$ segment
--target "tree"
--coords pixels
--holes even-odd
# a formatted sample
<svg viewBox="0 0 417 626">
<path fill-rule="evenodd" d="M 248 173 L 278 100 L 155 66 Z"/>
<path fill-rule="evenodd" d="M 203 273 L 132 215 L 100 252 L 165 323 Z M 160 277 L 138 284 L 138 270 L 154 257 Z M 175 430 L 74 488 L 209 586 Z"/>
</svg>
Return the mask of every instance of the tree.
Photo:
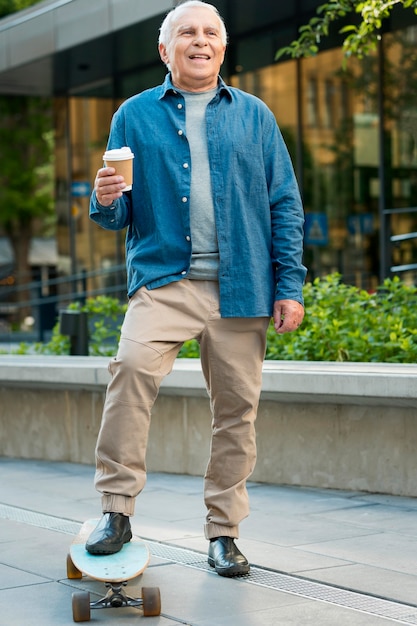
<svg viewBox="0 0 417 626">
<path fill-rule="evenodd" d="M 281 48 L 276 55 L 276 60 L 285 55 L 295 58 L 313 56 L 318 53 L 321 40 L 327 36 L 333 23 L 344 19 L 351 14 L 357 23 L 346 25 L 338 31 L 344 35 L 343 47 L 345 60 L 352 56 L 362 58 L 376 49 L 383 23 L 390 16 L 393 9 L 398 5 L 406 9 L 413 9 L 417 15 L 417 0 L 370 0 L 366 2 L 355 0 L 341 0 L 323 4 L 318 7 L 316 14 L 308 23 L 299 29 L 299 37 L 288 46 Z"/>
<path fill-rule="evenodd" d="M 29 252 L 30 242 L 38 227 L 54 211 L 52 191 L 53 169 L 52 165 L 53 151 L 53 135 L 52 104 L 49 98 L 22 96 L 0 95 L 0 227 L 9 239 L 14 253 L 17 292 L 15 300 L 19 303 L 27 302 L 31 299 L 27 284 L 31 281 L 29 262 Z M 0 17 L 35 4 L 38 0 L 0 0 Z M 28 307 L 18 307 L 17 321 L 21 322 L 29 312 Z"/>
<path fill-rule="evenodd" d="M 28 7 L 37 3 L 42 0 L 0 0 L 0 18 Z"/>
<path fill-rule="evenodd" d="M 36 222 L 45 218 L 53 212 L 51 185 L 52 167 L 45 167 L 52 160 L 52 124 L 51 105 L 48 99 L 23 96 L 0 96 L 0 224 L 12 247 L 14 254 L 17 286 L 21 288 L 17 292 L 16 302 L 28 302 L 30 295 L 25 287 L 31 280 L 29 264 L 29 252 L 30 242 L 35 230 Z M 27 308 L 23 307 L 18 317 L 20 322 L 28 313 Z"/>
</svg>

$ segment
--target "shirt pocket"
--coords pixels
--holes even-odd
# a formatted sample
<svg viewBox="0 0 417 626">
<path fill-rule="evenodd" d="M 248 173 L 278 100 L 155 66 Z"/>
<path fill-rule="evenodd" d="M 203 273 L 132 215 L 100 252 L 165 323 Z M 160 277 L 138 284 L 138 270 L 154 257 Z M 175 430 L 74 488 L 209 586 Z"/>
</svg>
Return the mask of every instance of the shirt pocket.
<svg viewBox="0 0 417 626">
<path fill-rule="evenodd" d="M 233 151 L 232 158 L 234 179 L 233 183 L 246 194 L 250 195 L 254 194 L 258 194 L 265 189 L 266 183 L 266 179 L 263 156 L 262 144 L 254 142 L 235 142 L 233 144 Z"/>
</svg>

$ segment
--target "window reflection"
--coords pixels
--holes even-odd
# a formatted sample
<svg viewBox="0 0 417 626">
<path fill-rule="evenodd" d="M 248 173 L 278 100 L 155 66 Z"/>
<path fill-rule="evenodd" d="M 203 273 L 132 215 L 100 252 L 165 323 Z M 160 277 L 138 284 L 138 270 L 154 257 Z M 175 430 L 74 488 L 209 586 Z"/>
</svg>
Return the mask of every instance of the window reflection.
<svg viewBox="0 0 417 626">
<path fill-rule="evenodd" d="M 381 193 L 384 205 L 388 210 L 417 206 L 417 114 L 415 110 L 417 83 L 417 30 L 414 26 L 384 36 L 384 146 L 380 146 L 380 117 L 378 105 L 378 62 L 376 54 L 362 61 L 351 59 L 346 71 L 342 71 L 342 51 L 334 49 L 301 61 L 300 85 L 296 84 L 296 61 L 289 61 L 233 76 L 232 85 L 251 91 L 263 99 L 275 114 L 294 162 L 296 158 L 296 138 L 299 131 L 302 139 L 302 163 L 296 163 L 297 172 L 302 169 L 302 191 L 306 215 L 306 262 L 311 278 L 338 270 L 346 281 L 367 289 L 374 289 L 380 281 L 380 232 Z M 417 236 L 387 244 L 389 267 L 417 263 L 416 245 Z M 390 236 L 417 232 L 417 211 L 404 212 L 384 216 Z M 297 86 L 301 92 L 301 129 L 297 129 Z M 386 186 L 383 190 L 380 181 L 381 153 L 384 159 Z M 399 273 L 407 280 L 415 280 L 415 269 Z"/>
</svg>

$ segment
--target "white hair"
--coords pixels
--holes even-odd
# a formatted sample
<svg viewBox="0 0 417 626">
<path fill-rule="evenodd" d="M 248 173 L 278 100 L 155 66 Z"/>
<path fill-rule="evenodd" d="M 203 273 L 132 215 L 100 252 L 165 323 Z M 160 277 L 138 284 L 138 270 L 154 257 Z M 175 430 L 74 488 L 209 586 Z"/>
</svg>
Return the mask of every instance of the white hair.
<svg viewBox="0 0 417 626">
<path fill-rule="evenodd" d="M 186 0 L 186 1 L 178 5 L 167 14 L 160 28 L 159 40 L 159 44 L 163 44 L 167 48 L 171 41 L 173 34 L 173 30 L 175 22 L 181 13 L 185 10 L 192 7 L 201 7 L 211 9 L 220 21 L 220 34 L 223 45 L 227 45 L 227 31 L 223 20 L 219 12 L 216 7 L 208 3 L 198 0 Z"/>
</svg>

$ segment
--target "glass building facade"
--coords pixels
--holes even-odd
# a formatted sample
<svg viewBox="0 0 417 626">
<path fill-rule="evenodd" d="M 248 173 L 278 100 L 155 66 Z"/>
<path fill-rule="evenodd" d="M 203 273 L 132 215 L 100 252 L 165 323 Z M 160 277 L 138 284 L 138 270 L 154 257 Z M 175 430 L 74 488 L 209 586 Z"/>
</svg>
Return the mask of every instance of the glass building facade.
<svg viewBox="0 0 417 626">
<path fill-rule="evenodd" d="M 222 74 L 226 82 L 259 96 L 274 112 L 291 154 L 302 194 L 306 214 L 305 259 L 310 279 L 337 271 L 345 281 L 372 291 L 387 275 L 398 274 L 407 281 L 415 282 L 417 262 L 416 246 L 417 228 L 417 112 L 417 18 L 412 11 L 398 7 L 387 24 L 376 52 L 364 60 L 351 59 L 343 71 L 341 43 L 337 30 L 325 41 L 323 50 L 314 58 L 275 61 L 275 51 L 295 38 L 299 26 L 307 22 L 321 2 L 293 0 L 282 3 L 271 0 L 245 0 L 238 3 L 231 0 L 212 0 L 226 20 L 230 42 Z M 54 54 L 52 85 L 54 99 L 56 142 L 56 203 L 58 219 L 57 234 L 61 272 L 96 270 L 123 262 L 124 234 L 103 231 L 88 220 L 88 197 L 97 170 L 101 165 L 112 115 L 124 98 L 163 81 L 165 70 L 157 54 L 158 29 L 166 10 L 117 31 L 65 49 Z"/>
</svg>

